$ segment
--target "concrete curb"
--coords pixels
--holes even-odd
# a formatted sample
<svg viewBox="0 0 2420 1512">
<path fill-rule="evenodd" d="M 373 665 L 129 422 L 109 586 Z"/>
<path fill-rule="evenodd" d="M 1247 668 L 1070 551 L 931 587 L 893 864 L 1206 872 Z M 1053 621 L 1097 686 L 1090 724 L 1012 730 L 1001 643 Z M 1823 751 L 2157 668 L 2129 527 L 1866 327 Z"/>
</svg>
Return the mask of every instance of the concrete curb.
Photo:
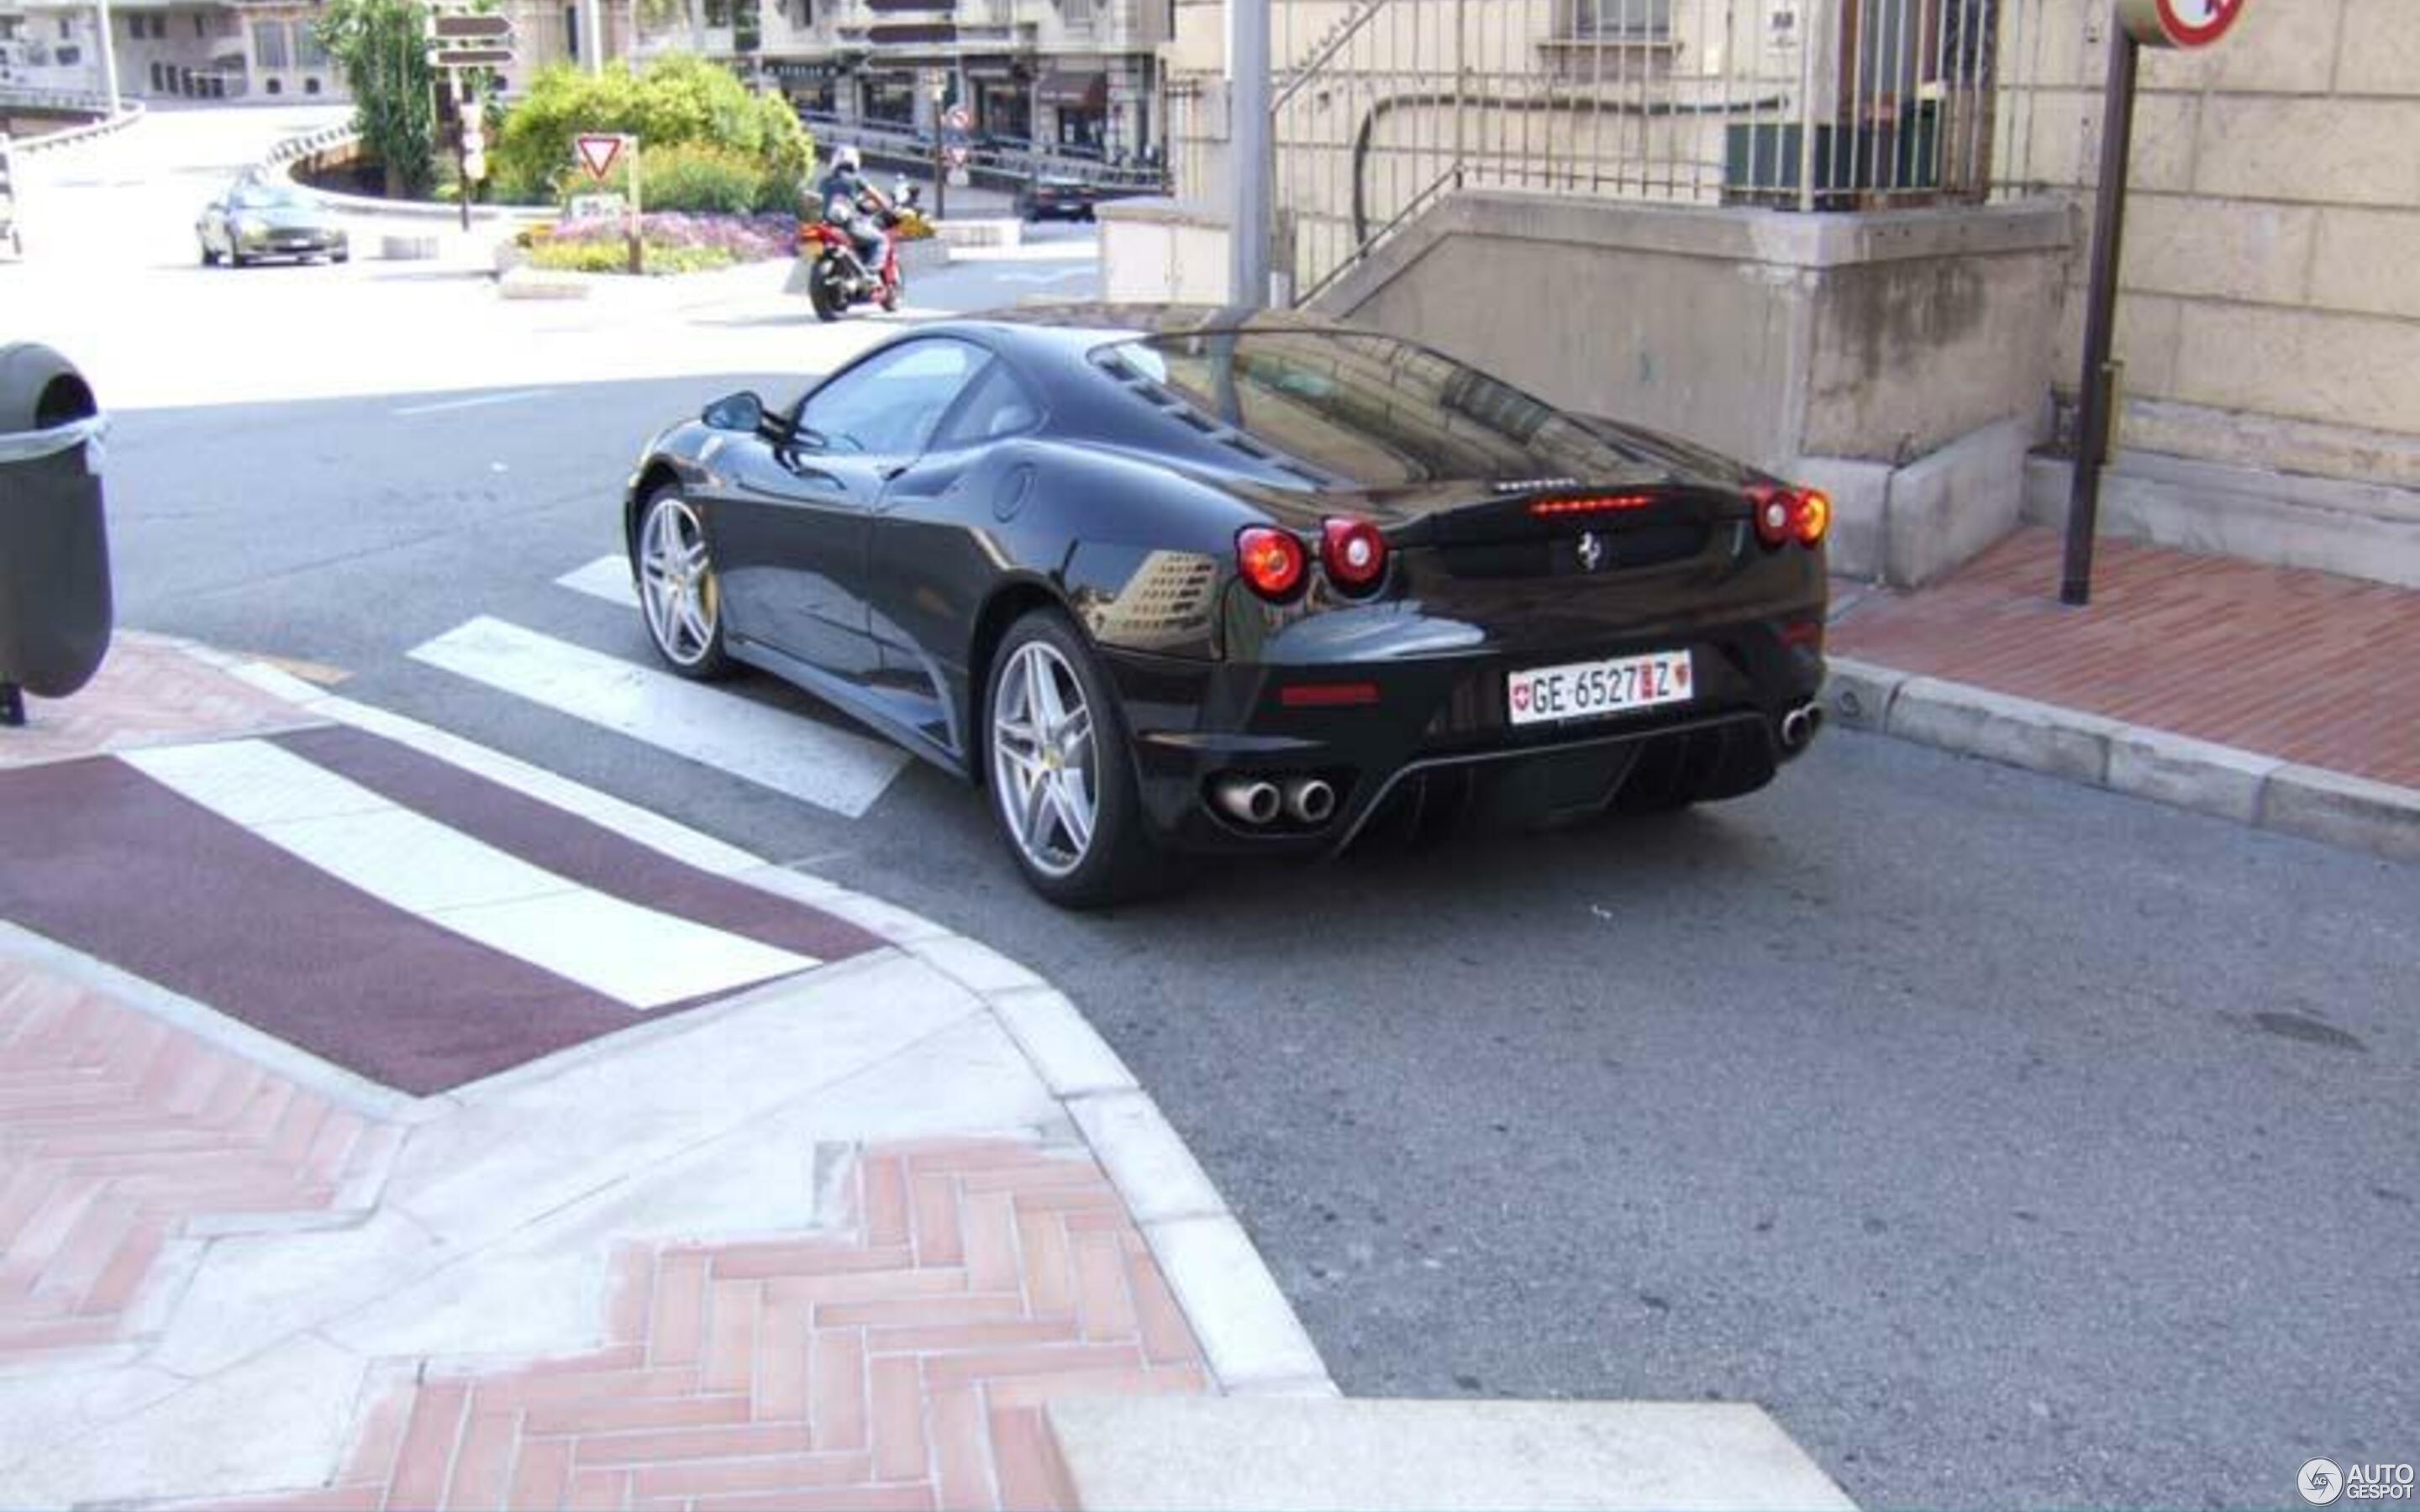
<svg viewBox="0 0 2420 1512">
<path fill-rule="evenodd" d="M 2420 861 L 2420 792 L 1951 681 L 1921 676 L 1851 658 L 1832 657 L 1824 697 L 1842 724 L 1984 758 L 2281 833 L 2366 851 L 2396 860 Z"/>
<path fill-rule="evenodd" d="M 663 817 L 416 720 L 333 695 L 277 668 L 168 636 L 151 637 L 318 717 L 365 729 L 608 827 L 686 864 L 817 907 L 865 929 L 972 994 L 1019 1050 L 1118 1190 L 1163 1272 L 1222 1391 L 1236 1395 L 1341 1396 L 1320 1355 L 1250 1239 L 1174 1129 L 1122 1060 L 1070 1000 L 1034 973 L 996 950 L 918 915 L 817 877 L 778 866 Z"/>
</svg>

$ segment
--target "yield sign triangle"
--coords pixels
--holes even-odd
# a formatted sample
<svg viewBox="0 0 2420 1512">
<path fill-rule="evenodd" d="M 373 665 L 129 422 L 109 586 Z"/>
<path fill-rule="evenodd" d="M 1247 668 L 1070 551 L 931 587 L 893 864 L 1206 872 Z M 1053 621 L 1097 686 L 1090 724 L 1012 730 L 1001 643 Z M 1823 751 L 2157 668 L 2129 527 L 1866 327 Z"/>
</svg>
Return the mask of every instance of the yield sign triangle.
<svg viewBox="0 0 2420 1512">
<path fill-rule="evenodd" d="M 624 139 L 620 135 L 601 134 L 583 134 L 575 138 L 576 150 L 582 165 L 592 177 L 601 181 L 608 176 L 622 148 Z"/>
</svg>

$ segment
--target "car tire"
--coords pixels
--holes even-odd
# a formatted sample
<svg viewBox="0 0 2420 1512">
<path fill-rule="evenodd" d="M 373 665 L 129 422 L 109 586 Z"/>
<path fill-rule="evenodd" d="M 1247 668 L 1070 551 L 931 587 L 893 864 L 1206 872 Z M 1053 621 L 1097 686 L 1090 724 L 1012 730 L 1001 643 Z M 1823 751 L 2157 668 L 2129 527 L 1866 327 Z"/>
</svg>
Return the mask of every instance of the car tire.
<svg viewBox="0 0 2420 1512">
<path fill-rule="evenodd" d="M 225 265 L 234 269 L 240 269 L 246 266 L 246 260 L 240 249 L 232 241 L 225 256 Z"/>
<path fill-rule="evenodd" d="M 675 486 L 665 485 L 650 492 L 643 502 L 630 551 L 643 621 L 657 656 L 677 675 L 695 681 L 714 681 L 728 676 L 735 670 L 726 647 L 719 582 L 701 518 Z"/>
<path fill-rule="evenodd" d="M 200 244 L 200 260 L 203 267 L 216 267 L 220 260 L 219 255 L 212 250 L 205 240 Z"/>
<path fill-rule="evenodd" d="M 349 262 L 349 250 L 339 250 L 332 255 L 330 259 L 332 263 L 341 265 Z"/>
<path fill-rule="evenodd" d="M 1030 611 L 1012 625 L 992 657 L 982 703 L 981 759 L 989 806 L 1012 858 L 1032 889 L 1053 903 L 1072 909 L 1094 909 L 1143 900 L 1163 887 L 1169 880 L 1164 859 L 1147 831 L 1130 742 L 1120 706 L 1088 643 L 1069 620 L 1053 609 Z M 1080 716 L 1086 721 L 1080 741 L 1040 730 L 1040 717 L 1055 703 L 1069 721 Z M 1078 846 L 1063 801 L 1079 806 L 1090 798 L 1088 831 Z M 1034 690 L 1036 675 L 1047 675 L 1053 691 L 1047 699 Z M 1035 784 L 1052 783 L 1056 796 L 1036 797 Z M 1040 766 L 1046 748 L 1058 753 L 1046 771 Z M 1085 778 L 1080 790 L 1066 783 L 1071 771 Z M 1067 702 L 1080 697 L 1080 711 Z"/>
</svg>

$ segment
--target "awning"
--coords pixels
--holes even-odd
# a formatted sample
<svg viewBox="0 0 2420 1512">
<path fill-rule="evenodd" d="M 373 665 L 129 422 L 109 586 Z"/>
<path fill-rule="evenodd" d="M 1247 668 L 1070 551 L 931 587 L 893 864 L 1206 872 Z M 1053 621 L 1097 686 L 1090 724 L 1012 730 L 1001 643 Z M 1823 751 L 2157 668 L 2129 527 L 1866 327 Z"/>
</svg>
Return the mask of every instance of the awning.
<svg viewBox="0 0 2420 1512">
<path fill-rule="evenodd" d="M 1051 70 L 1041 76 L 1036 87 L 1036 100 L 1041 104 L 1089 111 L 1099 111 L 1107 108 L 1108 80 L 1106 71 L 1074 71 Z"/>
</svg>

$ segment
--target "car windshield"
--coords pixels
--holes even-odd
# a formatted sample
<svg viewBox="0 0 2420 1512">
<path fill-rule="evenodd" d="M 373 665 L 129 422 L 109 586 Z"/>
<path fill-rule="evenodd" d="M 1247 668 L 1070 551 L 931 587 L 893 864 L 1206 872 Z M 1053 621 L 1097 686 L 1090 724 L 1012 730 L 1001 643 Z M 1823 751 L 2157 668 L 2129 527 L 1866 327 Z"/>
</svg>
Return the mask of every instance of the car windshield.
<svg viewBox="0 0 2420 1512">
<path fill-rule="evenodd" d="M 236 190 L 230 196 L 230 204 L 237 209 L 309 208 L 316 207 L 316 200 L 305 191 L 293 186 L 250 185 Z"/>
<path fill-rule="evenodd" d="M 1115 344 L 1095 357 L 1113 375 L 1172 393 L 1199 411 L 1321 473 L 1373 488 L 1451 479 L 1563 475 L 1599 480 L 1636 471 L 1640 460 L 1542 399 L 1426 347 L 1374 332 L 1275 330 L 1174 333 Z"/>
</svg>

